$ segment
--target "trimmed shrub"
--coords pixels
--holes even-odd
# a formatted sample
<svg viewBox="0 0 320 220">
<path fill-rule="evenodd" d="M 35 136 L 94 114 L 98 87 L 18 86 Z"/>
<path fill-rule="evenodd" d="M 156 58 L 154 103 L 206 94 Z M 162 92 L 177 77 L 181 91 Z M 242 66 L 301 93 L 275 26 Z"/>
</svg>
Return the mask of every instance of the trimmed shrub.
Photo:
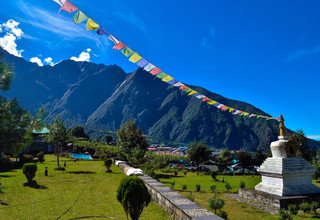
<svg viewBox="0 0 320 220">
<path fill-rule="evenodd" d="M 211 198 L 210 200 L 209 198 L 208 204 L 209 208 L 214 210 L 215 214 L 217 214 L 217 210 L 218 210 L 222 209 L 225 204 L 224 200 L 217 198 Z"/>
<path fill-rule="evenodd" d="M 218 173 L 217 171 L 212 170 L 210 174 L 212 178 L 214 181 L 218 181 L 217 177 Z"/>
<path fill-rule="evenodd" d="M 210 188 L 211 192 L 214 193 L 216 192 L 216 186 L 215 185 L 211 185 Z"/>
<path fill-rule="evenodd" d="M 104 164 L 107 169 L 106 172 L 110 172 L 111 171 L 110 168 L 112 164 L 112 159 L 110 158 L 105 158 L 104 160 Z"/>
<path fill-rule="evenodd" d="M 188 190 L 187 189 L 187 185 L 183 184 L 182 187 L 182 191 Z"/>
<path fill-rule="evenodd" d="M 288 211 L 293 215 L 297 215 L 299 209 L 297 205 L 295 204 L 289 204 L 288 207 Z"/>
<path fill-rule="evenodd" d="M 311 207 L 309 203 L 307 202 L 303 202 L 299 205 L 299 209 L 303 211 L 305 213 L 309 213 L 311 211 Z"/>
<path fill-rule="evenodd" d="M 244 181 L 241 181 L 239 185 L 240 188 L 243 189 L 247 186 L 246 185 Z"/>
<path fill-rule="evenodd" d="M 148 191 L 148 190 L 144 184 L 144 183 L 140 178 L 133 176 L 127 176 L 129 177 L 124 177 L 121 182 L 117 191 L 117 199 L 122 205 L 126 214 L 126 215 L 128 219 L 128 214 L 129 214 L 132 220 L 138 220 L 145 206 L 146 207 L 147 207 L 151 200 L 151 196 Z"/>
<path fill-rule="evenodd" d="M 32 181 L 36 174 L 37 169 L 37 165 L 33 163 L 25 163 L 23 166 L 23 174 L 26 176 L 28 183 L 32 183 Z"/>
<path fill-rule="evenodd" d="M 319 207 L 319 202 L 315 201 L 314 201 L 310 203 L 310 211 L 314 213 L 315 216 L 317 214 L 317 210 Z"/>
<path fill-rule="evenodd" d="M 179 175 L 178 174 L 177 170 L 175 170 L 174 173 L 175 176 Z"/>
<path fill-rule="evenodd" d="M 279 214 L 279 220 L 291 220 L 293 219 L 292 216 L 289 211 L 282 209 L 280 209 Z"/>
<path fill-rule="evenodd" d="M 24 154 L 20 156 L 19 161 L 21 164 L 30 163 L 34 162 L 34 159 L 32 155 L 28 154 Z"/>
<path fill-rule="evenodd" d="M 184 176 L 187 174 L 187 171 L 184 170 L 183 172 Z"/>
<path fill-rule="evenodd" d="M 39 162 L 43 163 L 45 160 L 44 154 L 42 151 L 38 153 L 37 156 Z"/>
<path fill-rule="evenodd" d="M 225 187 L 228 192 L 232 189 L 232 186 L 227 182 L 225 182 Z"/>
<path fill-rule="evenodd" d="M 198 184 L 196 186 L 196 192 L 200 192 L 201 186 L 202 185 Z"/>
</svg>

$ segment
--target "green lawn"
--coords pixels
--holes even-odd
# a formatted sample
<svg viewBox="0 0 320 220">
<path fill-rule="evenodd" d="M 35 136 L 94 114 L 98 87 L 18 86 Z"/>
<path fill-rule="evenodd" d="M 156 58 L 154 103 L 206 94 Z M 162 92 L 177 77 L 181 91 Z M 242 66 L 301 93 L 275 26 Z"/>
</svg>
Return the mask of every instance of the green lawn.
<svg viewBox="0 0 320 220">
<path fill-rule="evenodd" d="M 227 191 L 225 188 L 225 183 L 221 182 L 223 178 L 225 182 L 229 182 L 233 189 L 229 192 L 235 193 L 237 192 L 241 181 L 244 181 L 246 185 L 246 188 L 254 188 L 261 180 L 261 176 L 241 176 L 243 175 L 238 176 L 218 175 L 217 179 L 220 181 L 213 181 L 210 175 L 199 174 L 193 173 L 189 173 L 185 176 L 181 173 L 179 173 L 178 176 L 164 174 L 164 178 L 160 178 L 160 181 L 164 183 L 169 186 L 171 182 L 175 181 L 175 190 L 179 190 L 181 194 L 186 196 L 190 195 L 190 190 L 192 193 L 192 195 L 197 203 L 204 207 L 208 209 L 208 200 L 213 197 L 213 195 L 210 190 L 210 185 L 215 185 L 217 190 L 217 196 L 221 198 L 225 201 L 225 205 L 223 210 L 227 212 L 229 219 L 234 220 L 274 220 L 278 219 L 278 216 L 257 209 L 245 203 L 241 203 L 226 196 Z M 294 218 L 295 220 L 302 219 L 304 220 L 309 219 L 315 219 L 313 218 L 303 217 L 300 214 L 299 217 L 295 216 Z M 196 187 L 197 183 L 201 185 L 201 192 L 195 192 Z M 181 190 L 182 185 L 187 185 L 187 191 L 183 192 Z"/>
<path fill-rule="evenodd" d="M 0 201 L 5 204 L 0 205 L 0 219 L 59 219 L 74 219 L 86 217 L 93 219 L 94 217 L 102 219 L 127 219 L 121 205 L 116 199 L 116 191 L 121 180 L 124 176 L 116 166 L 112 166 L 113 173 L 104 173 L 105 169 L 102 161 L 78 161 L 75 163 L 67 159 L 67 163 L 66 171 L 55 171 L 56 164 L 55 157 L 47 154 L 46 162 L 42 164 L 38 163 L 38 170 L 35 179 L 39 184 L 47 188 L 43 189 L 36 189 L 22 186 L 26 179 L 21 170 L 16 170 L 0 173 L 0 181 L 4 189 L 4 193 L 0 195 Z M 152 202 L 142 213 L 141 219 L 169 219 L 166 213 L 158 206 Z M 44 173 L 46 165 L 49 170 L 49 176 L 45 178 Z M 62 163 L 66 159 L 62 159 Z"/>
</svg>

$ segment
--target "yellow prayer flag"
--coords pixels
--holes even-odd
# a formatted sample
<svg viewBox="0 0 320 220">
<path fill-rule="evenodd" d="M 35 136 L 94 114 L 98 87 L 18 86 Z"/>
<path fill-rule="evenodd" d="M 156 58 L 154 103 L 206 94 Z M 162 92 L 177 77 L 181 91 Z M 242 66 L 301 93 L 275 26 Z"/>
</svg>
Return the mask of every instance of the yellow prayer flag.
<svg viewBox="0 0 320 220">
<path fill-rule="evenodd" d="M 86 29 L 89 30 L 95 30 L 99 28 L 99 24 L 98 24 L 95 22 L 90 18 L 89 18 L 86 24 Z"/>
<path fill-rule="evenodd" d="M 187 94 L 189 95 L 187 96 L 189 96 L 199 93 L 197 91 L 193 90 Z"/>
<path fill-rule="evenodd" d="M 216 101 L 212 100 L 211 100 L 207 102 L 209 105 L 213 105 L 217 103 Z"/>
<path fill-rule="evenodd" d="M 142 58 L 139 54 L 135 52 L 129 59 L 129 61 L 133 62 L 134 63 L 135 63 L 142 59 Z"/>
<path fill-rule="evenodd" d="M 167 82 L 173 80 L 174 78 L 168 75 L 169 76 L 164 77 L 162 80 L 162 81 Z"/>
</svg>

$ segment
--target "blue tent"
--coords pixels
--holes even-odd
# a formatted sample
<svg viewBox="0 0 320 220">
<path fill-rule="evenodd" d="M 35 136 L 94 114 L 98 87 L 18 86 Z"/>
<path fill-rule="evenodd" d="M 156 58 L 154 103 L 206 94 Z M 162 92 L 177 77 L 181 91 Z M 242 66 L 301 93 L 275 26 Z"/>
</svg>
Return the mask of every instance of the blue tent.
<svg viewBox="0 0 320 220">
<path fill-rule="evenodd" d="M 88 160 L 93 160 L 93 159 L 90 155 L 84 154 L 80 154 L 72 153 L 71 156 L 71 158 L 77 159 Z"/>
</svg>

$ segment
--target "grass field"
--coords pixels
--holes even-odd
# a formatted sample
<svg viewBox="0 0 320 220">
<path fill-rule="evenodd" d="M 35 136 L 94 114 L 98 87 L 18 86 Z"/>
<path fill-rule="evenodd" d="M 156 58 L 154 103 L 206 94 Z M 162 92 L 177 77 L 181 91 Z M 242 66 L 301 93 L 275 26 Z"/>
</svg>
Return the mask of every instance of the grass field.
<svg viewBox="0 0 320 220">
<path fill-rule="evenodd" d="M 112 166 L 113 173 L 105 173 L 105 168 L 102 161 L 78 161 L 75 163 L 67 159 L 67 163 L 66 171 L 55 171 L 56 164 L 55 157 L 47 154 L 46 162 L 42 164 L 38 163 L 38 170 L 35 179 L 39 185 L 43 186 L 45 189 L 38 189 L 22 186 L 26 179 L 21 170 L 16 170 L 0 173 L 0 182 L 4 188 L 4 193 L 0 195 L 0 201 L 4 204 L 0 204 L 0 219 L 78 219 L 88 217 L 87 219 L 127 219 L 121 205 L 116 199 L 116 191 L 121 180 L 124 176 L 116 166 Z M 162 209 L 152 202 L 142 213 L 141 219 L 170 219 Z M 45 178 L 44 173 L 46 165 L 49 170 L 49 176 Z M 62 163 L 66 159 L 62 159 Z"/>
<path fill-rule="evenodd" d="M 208 200 L 213 197 L 213 193 L 211 193 L 210 186 L 215 184 L 217 192 L 217 196 L 221 198 L 225 201 L 225 205 L 223 210 L 227 212 L 229 219 L 234 220 L 274 220 L 278 219 L 278 215 L 273 215 L 269 213 L 259 210 L 245 203 L 241 203 L 226 196 L 227 191 L 225 188 L 225 183 L 221 182 L 223 178 L 225 182 L 231 183 L 232 188 L 230 192 L 235 194 L 238 190 L 241 181 L 245 182 L 247 189 L 254 188 L 261 180 L 261 176 L 238 176 L 218 175 L 217 179 L 220 181 L 213 181 L 210 175 L 204 175 L 202 174 L 198 175 L 195 173 L 189 173 L 185 176 L 181 173 L 177 176 L 164 174 L 165 178 L 162 178 L 159 180 L 169 186 L 171 182 L 175 181 L 175 190 L 179 190 L 182 195 L 189 196 L 191 191 L 196 202 L 202 206 L 208 209 Z M 295 220 L 301 219 L 305 220 L 310 219 L 315 219 L 307 216 L 298 215 L 300 216 L 294 216 Z M 201 190 L 199 193 L 195 191 L 197 183 L 201 185 Z M 187 191 L 181 191 L 182 185 L 187 185 Z"/>
</svg>

